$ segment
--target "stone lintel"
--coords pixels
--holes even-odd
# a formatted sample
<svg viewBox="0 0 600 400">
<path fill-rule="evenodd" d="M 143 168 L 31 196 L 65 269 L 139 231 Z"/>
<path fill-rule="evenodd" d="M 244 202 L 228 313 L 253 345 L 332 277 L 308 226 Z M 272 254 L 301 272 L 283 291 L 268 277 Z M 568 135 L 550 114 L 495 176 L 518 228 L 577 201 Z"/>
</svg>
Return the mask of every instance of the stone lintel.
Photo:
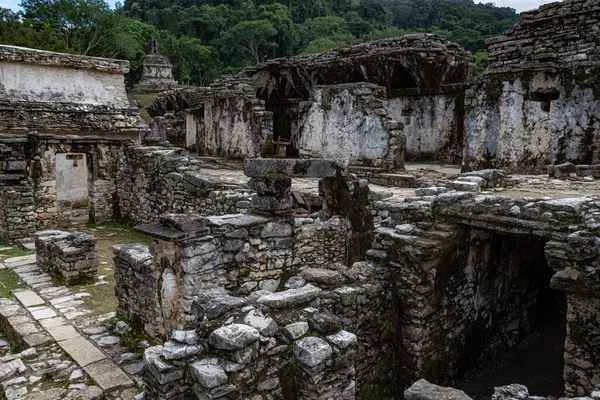
<svg viewBox="0 0 600 400">
<path fill-rule="evenodd" d="M 349 161 L 346 159 L 289 159 L 267 158 L 244 159 L 244 174 L 249 177 L 266 177 L 272 174 L 281 174 L 290 177 L 309 177 L 314 178 L 337 177 L 344 177 L 348 176 L 348 171 Z"/>
</svg>

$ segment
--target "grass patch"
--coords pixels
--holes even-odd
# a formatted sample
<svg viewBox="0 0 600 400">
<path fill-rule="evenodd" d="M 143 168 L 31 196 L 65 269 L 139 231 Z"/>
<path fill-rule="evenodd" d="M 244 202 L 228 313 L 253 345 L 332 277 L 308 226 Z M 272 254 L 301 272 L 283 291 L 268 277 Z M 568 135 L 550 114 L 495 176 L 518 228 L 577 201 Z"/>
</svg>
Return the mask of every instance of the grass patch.
<svg viewBox="0 0 600 400">
<path fill-rule="evenodd" d="M 112 246 L 118 244 L 141 243 L 150 246 L 154 242 L 151 237 L 135 232 L 129 226 L 115 222 L 102 222 L 100 223 L 82 223 L 73 225 L 70 227 L 72 231 L 82 231 L 94 236 L 97 238 L 97 243 L 99 262 L 98 275 L 104 277 L 102 280 L 105 284 L 95 285 L 93 284 L 81 285 L 71 288 L 75 292 L 82 292 L 89 293 L 90 296 L 82 298 L 84 302 L 84 307 L 93 312 L 88 317 L 100 316 L 115 311 L 118 303 L 114 290 L 116 284 L 114 278 L 114 266 Z"/>
<path fill-rule="evenodd" d="M 16 273 L 10 270 L 0 270 L 0 298 L 9 298 L 13 296 L 12 291 L 16 289 L 23 288 L 26 286 L 25 283 L 20 280 Z"/>
<path fill-rule="evenodd" d="M 20 248 L 15 247 L 9 250 L 0 251 L 0 259 L 4 259 L 14 257 L 24 256 L 29 255 L 35 253 L 33 252 L 20 249 Z"/>
</svg>

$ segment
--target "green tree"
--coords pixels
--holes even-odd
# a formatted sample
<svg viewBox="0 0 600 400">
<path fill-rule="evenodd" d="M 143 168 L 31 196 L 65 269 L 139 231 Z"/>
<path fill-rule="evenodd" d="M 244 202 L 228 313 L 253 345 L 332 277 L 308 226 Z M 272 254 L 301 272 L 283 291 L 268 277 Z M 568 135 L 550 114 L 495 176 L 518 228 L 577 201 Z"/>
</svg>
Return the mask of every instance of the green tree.
<svg viewBox="0 0 600 400">
<path fill-rule="evenodd" d="M 256 64 L 260 63 L 262 58 L 266 56 L 265 49 L 271 49 L 278 44 L 272 41 L 273 37 L 277 34 L 277 31 L 269 21 L 263 20 L 257 20 L 253 21 L 242 21 L 225 33 L 222 42 L 232 53 L 240 48 L 251 55 Z"/>
<path fill-rule="evenodd" d="M 48 24 L 55 29 L 55 33 L 63 42 L 67 48 L 71 48 L 76 52 L 83 55 L 98 54 L 96 50 L 102 42 L 114 34 L 111 30 L 116 26 L 114 17 L 107 3 L 102 0 L 22 0 L 21 5 L 25 12 L 25 17 L 41 25 Z"/>
<path fill-rule="evenodd" d="M 17 46 L 35 48 L 46 50 L 62 52 L 68 52 L 69 50 L 48 24 L 44 24 L 38 25 L 38 29 L 34 28 L 30 20 L 22 20 L 22 13 L 18 12 L 14 12 L 8 9 L 0 8 L 0 43 Z"/>
</svg>

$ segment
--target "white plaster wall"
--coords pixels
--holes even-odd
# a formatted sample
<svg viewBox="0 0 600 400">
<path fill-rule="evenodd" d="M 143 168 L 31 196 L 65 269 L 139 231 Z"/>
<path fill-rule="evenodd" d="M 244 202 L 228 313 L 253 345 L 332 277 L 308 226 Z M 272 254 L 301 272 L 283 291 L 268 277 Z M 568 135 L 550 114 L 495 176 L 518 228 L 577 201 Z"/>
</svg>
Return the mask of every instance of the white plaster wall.
<svg viewBox="0 0 600 400">
<path fill-rule="evenodd" d="M 490 94 L 484 85 L 477 86 L 469 103 L 470 111 L 465 118 L 465 139 L 464 162 L 469 169 L 476 169 L 490 167 L 506 168 L 512 172 L 545 172 L 547 165 L 566 161 L 600 163 L 598 151 L 600 143 L 600 101 L 595 97 L 592 88 L 570 87 L 564 85 L 560 77 L 537 73 L 525 81 L 520 77 L 503 82 L 499 98 L 490 98 Z M 552 101 L 550 112 L 542 111 L 540 102 L 528 100 L 530 93 L 536 90 L 555 88 L 560 92 L 559 100 Z M 590 152 L 590 148 L 594 149 L 592 160 L 581 160 Z"/>
<path fill-rule="evenodd" d="M 455 115 L 456 109 L 456 99 L 451 95 L 441 95 L 432 96 L 391 98 L 383 103 L 390 118 L 404 123 L 403 133 L 406 137 L 406 160 L 446 160 L 447 155 L 440 152 L 451 147 L 457 147 L 457 158 L 460 154 L 458 150 L 463 143 L 451 143 L 457 140 L 456 135 L 457 123 Z"/>
<path fill-rule="evenodd" d="M 376 114 L 373 110 L 358 102 L 356 95 L 352 93 L 352 89 L 342 88 L 315 88 L 314 102 L 301 118 L 299 126 L 300 130 L 299 150 L 302 155 L 324 158 L 348 158 L 352 161 L 383 159 L 388 152 L 388 145 L 389 133 L 385 130 L 380 116 Z"/>
<path fill-rule="evenodd" d="M 186 127 L 185 125 L 186 131 L 186 148 L 188 148 L 196 145 L 197 141 L 198 120 L 196 116 L 191 113 L 186 113 Z"/>
<path fill-rule="evenodd" d="M 258 154 L 261 144 L 252 139 L 252 104 L 247 104 L 245 98 L 219 98 L 204 100 L 204 126 L 203 133 L 198 139 L 199 154 L 238 158 L 247 157 L 253 157 Z"/>
<path fill-rule="evenodd" d="M 106 105 L 114 107 L 120 107 L 129 105 L 126 93 L 123 75 L 96 71 L 87 69 L 64 68 L 42 65 L 6 62 L 0 62 L 0 99 L 12 101 L 47 102 L 61 102 L 81 104 Z"/>
<path fill-rule="evenodd" d="M 77 161 L 77 167 L 73 166 L 73 160 L 67 160 L 67 154 L 62 154 L 56 154 L 56 187 L 57 199 L 60 201 L 84 201 L 88 200 L 88 174 L 86 154 L 76 154 L 84 158 Z"/>
</svg>

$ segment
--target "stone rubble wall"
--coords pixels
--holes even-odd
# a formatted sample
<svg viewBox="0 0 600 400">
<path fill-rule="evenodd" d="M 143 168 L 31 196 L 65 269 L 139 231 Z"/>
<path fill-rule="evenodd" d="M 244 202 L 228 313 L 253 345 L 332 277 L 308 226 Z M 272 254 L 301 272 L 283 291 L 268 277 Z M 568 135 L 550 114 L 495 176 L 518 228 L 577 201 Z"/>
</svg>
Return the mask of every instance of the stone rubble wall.
<svg viewBox="0 0 600 400">
<path fill-rule="evenodd" d="M 521 13 L 520 22 L 513 28 L 506 31 L 498 37 L 487 39 L 489 64 L 488 73 L 502 73 L 515 70 L 546 68 L 563 68 L 567 67 L 597 65 L 600 61 L 600 46 L 597 40 L 600 34 L 598 30 L 598 21 L 600 17 L 600 10 L 595 0 L 566 0 L 541 6 L 535 10 Z"/>
<path fill-rule="evenodd" d="M 173 331 L 164 346 L 151 347 L 145 351 L 145 393 L 148 399 L 202 399 L 226 396 L 233 399 L 262 399 L 264 395 L 270 398 L 336 399 L 349 400 L 354 399 L 356 386 L 354 361 L 356 340 L 355 335 L 342 329 L 338 320 L 331 314 L 321 313 L 313 306 L 319 304 L 315 298 L 321 290 L 311 285 L 274 294 L 265 294 L 242 298 L 229 297 L 229 301 L 238 301 L 235 307 L 229 307 L 222 316 L 212 313 L 197 330 L 185 331 Z M 226 294 L 215 291 L 212 306 L 204 303 L 201 307 L 214 307 L 219 297 L 223 300 L 227 298 Z"/>
<path fill-rule="evenodd" d="M 58 202 L 57 189 L 56 155 L 68 153 L 85 154 L 87 169 L 88 213 L 92 222 L 113 220 L 116 183 L 120 176 L 124 150 L 130 143 L 98 137 L 61 136 L 40 134 L 30 134 L 26 136 L 0 135 L 0 203 L 3 207 L 0 213 L 0 237 L 10 240 L 21 239 L 31 237 L 36 230 L 52 229 L 68 224 L 73 216 L 80 214 L 82 210 L 74 210 L 67 202 Z"/>
<path fill-rule="evenodd" d="M 299 218 L 295 219 L 293 261 L 294 266 L 326 267 L 331 264 L 340 263 L 346 266 L 348 255 L 348 243 L 351 233 L 351 226 L 348 220 L 334 217 L 325 221 L 319 219 L 315 220 L 307 218 Z"/>
<path fill-rule="evenodd" d="M 291 224 L 283 220 L 278 222 L 255 216 L 237 214 L 219 217 L 179 216 L 192 220 L 196 219 L 205 226 L 194 232 L 191 238 L 174 242 L 156 237 L 153 258 L 148 251 L 136 246 L 132 247 L 125 245 L 115 248 L 115 259 L 119 312 L 130 321 L 139 321 L 148 334 L 154 337 L 163 337 L 174 329 L 186 329 L 194 326 L 198 321 L 192 311 L 192 299 L 208 289 L 219 288 L 241 293 L 248 293 L 257 289 L 274 291 L 279 287 L 283 273 L 291 268 L 293 247 L 292 236 L 293 232 Z M 177 216 L 168 214 L 161 217 L 162 224 L 167 227 Z M 148 280 L 139 287 L 134 286 L 144 280 Z M 160 296 L 143 296 L 155 292 Z"/>
<path fill-rule="evenodd" d="M 97 241 L 95 237 L 81 232 L 71 233 L 60 231 L 43 231 L 35 233 L 36 260 L 39 266 L 46 272 L 50 274 L 67 286 L 71 286 L 79 284 L 92 282 L 96 279 L 98 271 L 98 253 L 96 245 Z"/>
<path fill-rule="evenodd" d="M 216 177 L 200 167 L 183 149 L 156 147 L 136 147 L 127 149 L 122 177 L 117 184 L 117 194 L 121 221 L 133 224 L 148 223 L 158 219 L 162 213 L 197 213 L 203 215 L 222 215 L 248 211 L 251 192 L 245 182 Z"/>
</svg>

